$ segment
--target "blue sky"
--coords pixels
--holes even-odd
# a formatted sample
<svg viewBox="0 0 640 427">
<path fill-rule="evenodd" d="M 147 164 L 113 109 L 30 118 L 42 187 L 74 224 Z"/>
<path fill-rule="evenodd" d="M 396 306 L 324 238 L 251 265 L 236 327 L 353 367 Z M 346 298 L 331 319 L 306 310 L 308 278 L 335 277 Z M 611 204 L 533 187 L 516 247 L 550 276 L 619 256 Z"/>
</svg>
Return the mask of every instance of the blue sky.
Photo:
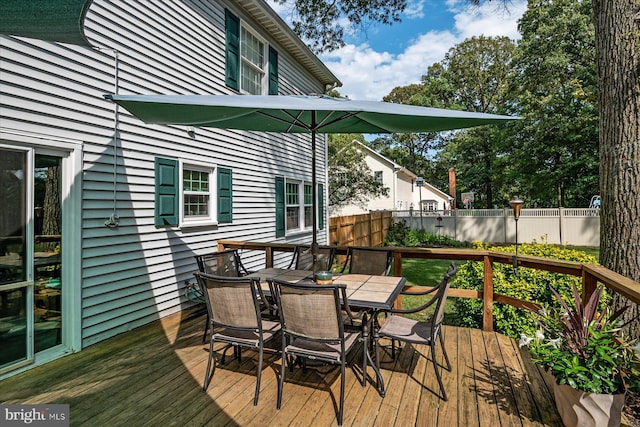
<svg viewBox="0 0 640 427">
<path fill-rule="evenodd" d="M 507 36 L 513 39 L 518 39 L 517 21 L 526 9 L 527 0 L 511 0 L 507 12 L 500 8 L 501 1 L 486 2 L 480 7 L 471 6 L 468 0 L 408 0 L 408 6 L 401 22 L 391 25 L 375 25 L 367 29 L 366 33 L 359 32 L 348 35 L 346 46 L 334 52 L 319 56 L 344 85 L 338 89 L 341 94 L 354 99 L 380 100 L 395 87 L 419 82 L 422 75 L 431 64 L 441 61 L 449 49 L 469 37 L 482 35 L 491 36 Z M 270 4 L 288 21 L 287 11 Z"/>
</svg>

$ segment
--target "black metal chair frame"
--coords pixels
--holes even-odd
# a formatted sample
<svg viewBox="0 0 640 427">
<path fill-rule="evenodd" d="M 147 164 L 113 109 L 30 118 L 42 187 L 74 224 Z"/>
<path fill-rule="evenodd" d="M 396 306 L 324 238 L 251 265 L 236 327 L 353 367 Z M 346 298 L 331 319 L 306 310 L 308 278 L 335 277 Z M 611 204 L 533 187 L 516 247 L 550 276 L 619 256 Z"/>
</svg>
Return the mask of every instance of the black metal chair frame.
<svg viewBox="0 0 640 427">
<path fill-rule="evenodd" d="M 234 274 L 230 274 L 229 277 L 240 277 L 248 275 L 249 273 L 241 262 L 241 259 L 236 249 L 227 249 L 227 250 L 200 255 L 195 256 L 199 271 L 206 274 L 211 274 L 219 276 L 226 276 L 226 274 L 221 274 L 220 270 L 212 271 L 208 269 L 207 260 L 225 257 L 231 257 L 236 268 Z M 185 296 L 191 301 L 195 302 L 204 303 L 204 294 L 198 297 L 197 292 L 201 289 L 198 287 L 188 286 L 185 292 Z M 203 336 L 203 343 L 206 342 L 209 324 L 209 316 L 207 311 L 207 317 L 205 325 L 205 330 Z"/>
<path fill-rule="evenodd" d="M 346 258 L 341 271 L 343 273 L 348 270 L 349 273 L 361 274 L 389 275 L 393 259 L 393 250 L 389 249 L 366 247 L 348 247 Z M 355 264 L 354 259 L 358 259 L 358 256 L 369 254 L 379 254 L 384 252 L 386 255 L 384 269 L 381 274 L 377 271 L 366 271 L 362 270 Z"/>
<path fill-rule="evenodd" d="M 210 337 L 209 354 L 203 388 L 205 392 L 215 372 L 216 364 L 214 349 L 214 342 L 221 342 L 229 344 L 224 348 L 220 364 L 225 364 L 225 356 L 228 349 L 233 347 L 236 358 L 240 361 L 241 347 L 257 349 L 259 355 L 258 360 L 256 384 L 254 399 L 254 405 L 258 404 L 263 359 L 264 343 L 270 341 L 280 329 L 280 323 L 262 319 L 261 315 L 262 303 L 259 298 L 265 301 L 263 292 L 258 278 L 217 276 L 198 272 L 195 275 L 205 297 L 211 332 Z M 221 302 L 213 300 L 208 291 L 209 286 L 213 288 L 217 286 L 233 288 L 247 286 L 251 294 L 255 316 L 255 323 L 247 324 L 240 324 L 228 321 L 234 317 L 228 313 L 228 308 L 223 310 L 218 306 Z M 216 306 L 222 314 L 217 315 Z M 243 309 L 237 306 L 238 311 Z"/>
<path fill-rule="evenodd" d="M 376 358 L 379 362 L 379 338 L 390 338 L 392 342 L 392 357 L 395 358 L 395 340 L 416 344 L 429 345 L 431 352 L 431 357 L 438 382 L 440 387 L 441 397 L 444 401 L 448 400 L 435 356 L 436 342 L 439 339 L 446 364 L 446 369 L 450 371 L 451 367 L 449 359 L 445 349 L 443 336 L 441 331 L 444 314 L 444 306 L 451 281 L 457 272 L 456 264 L 452 263 L 439 284 L 435 287 L 423 292 L 401 292 L 402 296 L 414 296 L 435 294 L 430 300 L 418 307 L 411 309 L 394 309 L 380 312 L 393 314 L 387 318 L 381 328 L 375 318 L 374 321 L 376 330 L 375 334 Z M 424 322 L 403 318 L 397 315 L 421 312 L 436 303 L 433 315 L 430 320 Z"/>
<path fill-rule="evenodd" d="M 340 364 L 341 374 L 340 400 L 337 415 L 338 425 L 342 425 L 344 405 L 345 377 L 346 355 L 359 342 L 364 342 L 361 332 L 345 332 L 340 311 L 345 310 L 349 316 L 356 316 L 351 312 L 346 295 L 346 286 L 342 284 L 322 285 L 284 282 L 276 280 L 270 280 L 271 286 L 276 296 L 276 303 L 279 309 L 282 332 L 282 362 L 278 388 L 277 409 L 281 409 L 282 395 L 285 377 L 286 365 L 293 370 L 293 362 L 288 356 Z M 282 288 L 287 288 L 309 295 L 319 292 L 332 292 L 335 303 L 335 319 L 338 336 L 332 337 L 313 337 L 302 334 L 297 325 L 292 326 L 287 320 L 287 305 L 282 300 Z M 313 351 L 313 344 L 341 344 L 339 353 L 335 351 L 325 357 L 317 351 Z M 363 373 L 361 383 L 364 388 L 366 384 L 366 351 L 363 350 L 362 365 Z M 326 317 L 332 313 L 312 311 L 309 316 L 316 315 Z M 350 347 L 345 347 L 345 341 L 349 341 Z"/>
</svg>

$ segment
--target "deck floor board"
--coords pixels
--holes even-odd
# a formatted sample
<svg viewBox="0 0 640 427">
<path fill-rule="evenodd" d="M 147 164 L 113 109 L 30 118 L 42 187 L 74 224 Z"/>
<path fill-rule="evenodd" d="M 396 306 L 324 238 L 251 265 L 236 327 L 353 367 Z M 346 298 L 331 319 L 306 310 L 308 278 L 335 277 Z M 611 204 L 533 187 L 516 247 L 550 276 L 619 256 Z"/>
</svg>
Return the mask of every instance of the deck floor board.
<svg viewBox="0 0 640 427">
<path fill-rule="evenodd" d="M 91 346 L 82 351 L 0 381 L 0 403 L 70 403 L 71 426 L 135 426 L 139 425 L 212 426 L 335 426 L 340 383 L 339 369 L 309 368 L 306 373 L 298 366 L 293 374 L 287 373 L 281 410 L 276 410 L 277 384 L 281 361 L 277 342 L 265 351 L 259 403 L 253 406 L 257 353 L 249 350 L 243 351 L 241 364 L 230 356 L 224 366 L 218 366 L 206 394 L 202 390 L 209 345 L 202 343 L 203 315 L 185 311 Z M 389 342 L 381 341 L 382 373 L 387 391 L 386 398 L 377 393 L 371 367 L 366 388 L 360 385 L 361 373 L 361 352 L 353 352 L 346 374 L 344 426 L 452 426 L 553 426 L 558 424 L 559 418 L 545 377 L 513 340 L 498 334 L 448 326 L 444 330 L 447 352 L 452 365 L 452 371 L 441 370 L 449 400 L 445 403 L 435 394 L 439 393 L 429 347 L 406 345 L 391 359 Z M 445 365 L 439 344 L 435 355 L 439 364 Z"/>
</svg>

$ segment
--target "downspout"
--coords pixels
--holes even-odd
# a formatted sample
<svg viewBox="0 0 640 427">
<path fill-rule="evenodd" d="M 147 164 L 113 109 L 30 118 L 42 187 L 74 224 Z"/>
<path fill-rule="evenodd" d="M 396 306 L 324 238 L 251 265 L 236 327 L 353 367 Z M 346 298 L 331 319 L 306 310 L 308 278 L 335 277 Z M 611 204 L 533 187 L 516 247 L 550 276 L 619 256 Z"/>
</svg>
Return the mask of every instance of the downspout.
<svg viewBox="0 0 640 427">
<path fill-rule="evenodd" d="M 113 210 L 111 215 L 104 223 L 107 228 L 117 228 L 119 225 L 119 217 L 117 213 L 117 162 L 118 156 L 117 152 L 120 138 L 119 123 L 119 105 L 114 102 L 114 123 L 113 146 Z M 118 95 L 119 87 L 119 62 L 118 51 L 115 49 L 107 49 L 113 51 L 114 55 L 114 94 Z"/>
</svg>

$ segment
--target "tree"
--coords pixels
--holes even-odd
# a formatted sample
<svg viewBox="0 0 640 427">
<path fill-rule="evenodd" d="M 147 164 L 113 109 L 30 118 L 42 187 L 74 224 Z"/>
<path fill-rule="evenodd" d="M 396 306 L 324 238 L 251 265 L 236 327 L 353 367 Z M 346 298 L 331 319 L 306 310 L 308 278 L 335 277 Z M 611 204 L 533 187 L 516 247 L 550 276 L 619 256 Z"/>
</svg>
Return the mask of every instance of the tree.
<svg viewBox="0 0 640 427">
<path fill-rule="evenodd" d="M 593 0 L 598 76 L 600 180 L 600 190 L 602 202 L 600 237 L 601 241 L 600 262 L 610 269 L 640 283 L 640 3 L 636 0 Z M 632 310 L 627 310 L 625 317 L 631 337 L 640 338 L 640 306 L 635 305 Z M 614 303 L 618 307 L 628 303 L 625 298 L 616 293 Z"/>
<path fill-rule="evenodd" d="M 329 206 L 330 212 L 340 207 L 352 204 L 364 208 L 370 199 L 389 195 L 389 190 L 374 178 L 373 172 L 364 161 L 365 155 L 353 141 L 358 141 L 366 145 L 363 134 L 332 134 L 328 136 L 329 176 Z"/>
<path fill-rule="evenodd" d="M 514 161 L 527 179 L 520 180 L 520 193 L 526 194 L 530 203 L 538 202 L 543 206 L 579 207 L 587 206 L 592 196 L 598 193 L 597 80 L 595 58 L 595 39 L 592 18 L 592 9 L 590 1 L 564 0 L 530 0 L 528 9 L 519 22 L 519 29 L 522 35 L 514 55 L 515 75 L 512 90 L 518 94 L 518 105 L 523 119 Z"/>
<path fill-rule="evenodd" d="M 387 24 L 400 21 L 400 14 L 406 9 L 407 0 L 343 0 L 339 1 L 331 0 L 274 0 L 280 4 L 291 4 L 295 13 L 292 21 L 293 29 L 299 36 L 307 41 L 315 52 L 331 51 L 344 46 L 345 25 L 349 25 L 363 32 L 371 22 Z"/>
</svg>

